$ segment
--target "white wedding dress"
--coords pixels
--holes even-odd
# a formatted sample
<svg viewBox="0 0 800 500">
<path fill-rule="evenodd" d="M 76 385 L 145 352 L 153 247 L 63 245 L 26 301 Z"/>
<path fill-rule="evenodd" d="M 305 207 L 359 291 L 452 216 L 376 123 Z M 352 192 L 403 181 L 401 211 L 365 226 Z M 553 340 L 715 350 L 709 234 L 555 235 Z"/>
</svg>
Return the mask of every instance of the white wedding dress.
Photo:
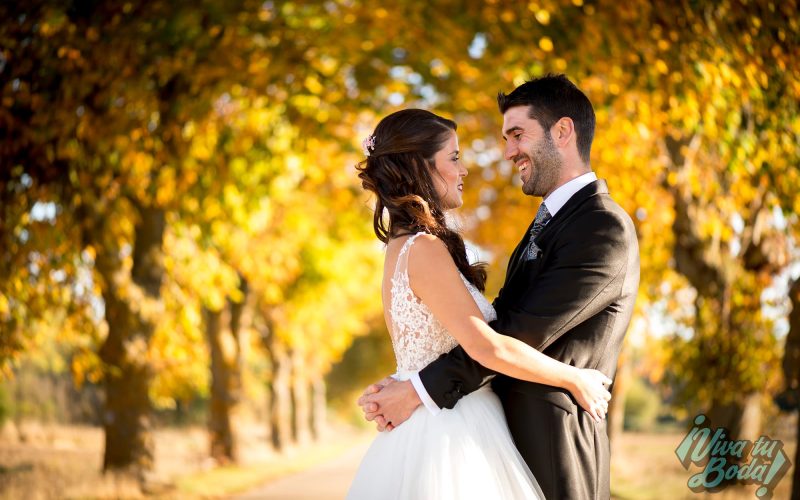
<svg viewBox="0 0 800 500">
<path fill-rule="evenodd" d="M 374 440 L 362 461 L 347 496 L 348 500 L 401 500 L 434 499 L 438 500 L 543 499 L 543 495 L 532 474 L 515 447 L 509 432 L 500 400 L 487 384 L 478 390 L 462 398 L 452 410 L 444 409 L 435 416 L 421 405 L 408 420 L 390 432 L 382 432 Z M 441 325 L 426 306 L 415 296 L 409 284 L 407 269 L 408 253 L 420 232 L 406 240 L 401 250 L 392 280 L 390 313 L 392 342 L 397 362 L 396 379 L 404 380 L 456 346 L 457 342 Z M 496 320 L 496 312 L 483 295 L 462 274 L 462 279 L 479 307 L 486 321 Z"/>
</svg>

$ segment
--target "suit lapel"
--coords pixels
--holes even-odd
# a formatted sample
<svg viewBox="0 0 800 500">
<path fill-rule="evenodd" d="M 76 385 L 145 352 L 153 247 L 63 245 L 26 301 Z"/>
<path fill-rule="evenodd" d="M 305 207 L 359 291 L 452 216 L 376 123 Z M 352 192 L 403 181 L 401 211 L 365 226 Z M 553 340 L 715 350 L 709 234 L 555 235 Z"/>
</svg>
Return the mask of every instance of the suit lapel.
<svg viewBox="0 0 800 500">
<path fill-rule="evenodd" d="M 575 193 L 559 211 L 553 217 L 537 236 L 533 241 L 541 248 L 545 247 L 548 237 L 553 233 L 560 223 L 566 220 L 588 199 L 599 194 L 609 194 L 606 182 L 602 178 L 585 186 Z"/>
<path fill-rule="evenodd" d="M 511 277 L 524 260 L 524 254 L 530 239 L 530 232 L 533 226 L 534 221 L 531 221 L 522 238 L 513 252 L 509 262 L 505 279 L 504 287 L 508 285 Z"/>
<path fill-rule="evenodd" d="M 548 237 L 553 232 L 560 222 L 564 221 L 588 199 L 599 194 L 608 194 L 608 187 L 604 180 L 599 179 L 585 186 L 573 195 L 548 223 L 537 236 L 533 241 L 541 248 L 545 247 Z M 522 239 L 515 249 L 510 259 L 503 288 L 508 287 L 512 280 L 514 275 L 520 270 L 525 259 L 525 250 L 529 242 L 529 237 L 533 224 L 533 220 L 528 227 Z"/>
</svg>

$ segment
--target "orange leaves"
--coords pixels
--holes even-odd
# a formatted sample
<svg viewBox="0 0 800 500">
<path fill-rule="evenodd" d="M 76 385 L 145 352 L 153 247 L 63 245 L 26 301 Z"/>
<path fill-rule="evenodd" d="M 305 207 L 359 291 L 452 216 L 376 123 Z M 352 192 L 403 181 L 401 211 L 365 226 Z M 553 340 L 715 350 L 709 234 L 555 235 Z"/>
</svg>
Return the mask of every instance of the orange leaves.
<svg viewBox="0 0 800 500">
<path fill-rule="evenodd" d="M 64 58 L 72 60 L 76 60 L 80 58 L 81 54 L 79 50 L 67 46 L 63 46 L 58 49 L 57 54 L 59 58 Z"/>
<path fill-rule="evenodd" d="M 0 320 L 5 321 L 9 321 L 10 309 L 10 305 L 8 297 L 0 291 Z"/>
<path fill-rule="evenodd" d="M 539 23 L 543 25 L 548 25 L 550 21 L 550 12 L 544 9 L 537 8 L 534 2 L 528 5 L 529 10 L 533 11 L 536 18 Z"/>
<path fill-rule="evenodd" d="M 25 26 L 7 22 L 0 31 L 10 41 L 0 57 L 1 119 L 21 131 L 1 144 L 15 153 L 12 166 L 58 165 L 57 176 L 42 168 L 58 186 L 23 187 L 19 173 L 12 176 L 20 194 L 8 206 L 30 206 L 29 198 L 54 198 L 73 219 L 32 227 L 24 212 L 2 222 L 14 229 L 1 248 L 14 255 L 14 274 L 0 284 L 0 318 L 14 316 L 22 325 L 27 318 L 15 301 L 56 305 L 70 298 L 60 293 L 37 295 L 44 282 L 67 290 L 67 285 L 42 281 L 32 285 L 23 233 L 54 253 L 79 255 L 83 242 L 75 227 L 91 226 L 85 210 L 112 221 L 109 231 L 84 248 L 89 259 L 119 247 L 129 265 L 136 203 L 166 206 L 171 214 L 164 249 L 168 276 L 163 293 L 166 312 L 149 355 L 170 374 L 157 382 L 159 401 L 191 379 L 204 382 L 201 307 L 220 308 L 226 299 L 238 297 L 239 275 L 247 278 L 260 305 L 285 319 L 281 335 L 319 357 L 315 365 L 327 368 L 381 309 L 377 295 L 381 253 L 370 231 L 370 214 L 351 166 L 360 158 L 359 141 L 394 106 L 430 107 L 457 120 L 463 145 L 475 144 L 463 216 L 473 228 L 468 235 L 495 254 L 492 277 L 499 282 L 506 259 L 533 214 L 536 202 L 520 194 L 517 174 L 500 156 L 499 121 L 494 95 L 549 71 L 564 71 L 589 94 L 598 114 L 591 165 L 634 219 L 640 239 L 644 300 L 651 304 L 668 295 L 658 285 L 675 278 L 675 192 L 691 193 L 698 237 L 738 265 L 730 247 L 751 228 L 751 208 L 761 201 L 788 214 L 799 213 L 800 71 L 796 58 L 798 22 L 789 5 L 779 4 L 773 10 L 725 1 L 694 10 L 662 2 L 657 9 L 645 1 L 585 6 L 582 0 L 539 0 L 511 10 L 506 2 L 466 3 L 457 11 L 421 2 L 401 2 L 381 7 L 362 2 L 256 2 L 241 12 L 219 2 L 208 25 L 195 8 L 163 1 L 113 8 L 77 29 L 54 1 Z M 753 304 L 742 302 L 742 336 L 756 357 L 769 359 L 771 346 L 750 340 L 765 324 Z M 760 281 L 734 287 L 733 294 L 759 296 Z M 73 367 L 76 373 L 94 373 L 89 356 Z M 78 271 L 62 263 L 55 266 L 71 275 L 65 283 L 76 284 Z M 673 157 L 665 143 L 686 141 Z M 786 232 L 797 235 L 796 222 L 790 216 Z M 668 302 L 668 316 L 686 304 Z M 98 282 L 83 284 L 98 297 Z M 738 217 L 744 222 L 741 231 L 729 222 Z"/>
</svg>

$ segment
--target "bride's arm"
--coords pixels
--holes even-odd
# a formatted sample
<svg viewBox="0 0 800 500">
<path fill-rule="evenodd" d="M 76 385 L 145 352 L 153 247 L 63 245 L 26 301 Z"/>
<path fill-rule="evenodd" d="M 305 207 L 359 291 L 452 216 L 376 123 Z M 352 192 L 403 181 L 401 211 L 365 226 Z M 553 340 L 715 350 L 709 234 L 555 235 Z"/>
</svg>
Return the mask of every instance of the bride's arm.
<svg viewBox="0 0 800 500">
<path fill-rule="evenodd" d="M 515 378 L 563 388 L 571 392 L 585 409 L 596 418 L 600 418 L 602 405 L 609 395 L 602 383 L 611 383 L 610 379 L 593 370 L 583 370 L 553 359 L 518 339 L 497 333 L 485 321 L 476 303 L 465 286 L 453 261 L 444 243 L 434 236 L 422 235 L 414 243 L 409 251 L 408 271 L 410 284 L 413 291 L 473 359 L 488 368 Z"/>
</svg>

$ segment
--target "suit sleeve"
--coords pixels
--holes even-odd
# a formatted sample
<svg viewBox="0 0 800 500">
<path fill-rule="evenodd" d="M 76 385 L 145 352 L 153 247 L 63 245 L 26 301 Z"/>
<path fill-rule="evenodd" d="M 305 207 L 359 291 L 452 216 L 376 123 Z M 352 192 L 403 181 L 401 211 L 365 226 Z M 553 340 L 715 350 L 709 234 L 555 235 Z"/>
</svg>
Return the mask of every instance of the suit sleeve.
<svg viewBox="0 0 800 500">
<path fill-rule="evenodd" d="M 484 383 L 484 377 L 497 373 L 479 364 L 471 358 L 461 346 L 457 346 L 448 353 L 442 355 L 419 372 L 419 377 L 429 396 L 440 408 L 453 408 L 461 397 L 478 389 Z"/>
<path fill-rule="evenodd" d="M 608 307 L 619 296 L 620 275 L 625 272 L 628 240 L 631 236 L 620 216 L 610 211 L 598 210 L 588 213 L 564 230 L 552 247 L 551 263 L 531 281 L 520 300 L 499 312 L 501 317 L 490 325 L 498 332 L 515 337 L 542 351 L 579 324 Z M 420 378 L 430 396 L 439 407 L 452 408 L 460 398 L 480 387 L 485 376 L 494 373 L 470 358 L 462 348 L 457 347 L 420 371 Z"/>
</svg>

